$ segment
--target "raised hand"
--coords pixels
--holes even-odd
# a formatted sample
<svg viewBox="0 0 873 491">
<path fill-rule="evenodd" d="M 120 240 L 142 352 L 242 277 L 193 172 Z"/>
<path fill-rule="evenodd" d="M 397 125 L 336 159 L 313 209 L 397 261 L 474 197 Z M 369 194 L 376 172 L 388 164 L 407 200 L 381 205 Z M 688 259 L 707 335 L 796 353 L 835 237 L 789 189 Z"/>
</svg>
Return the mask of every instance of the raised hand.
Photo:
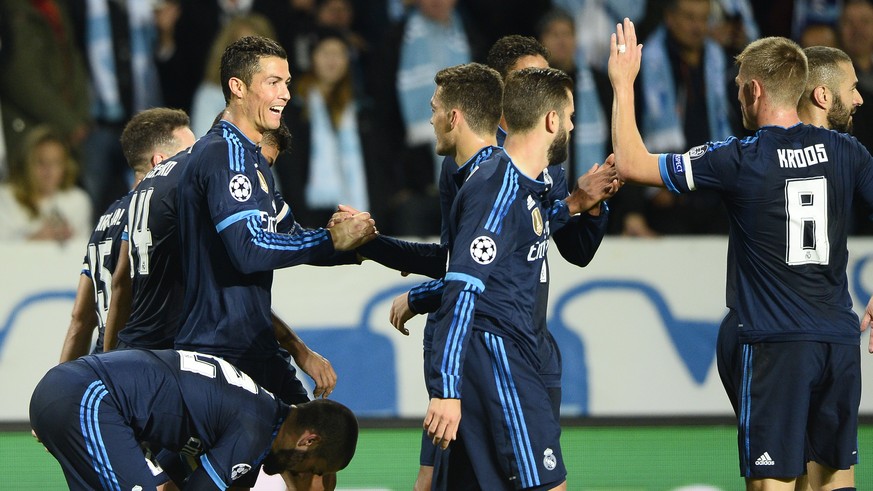
<svg viewBox="0 0 873 491">
<path fill-rule="evenodd" d="M 610 52 L 608 63 L 608 75 L 615 90 L 624 89 L 632 89 L 634 81 L 639 72 L 641 59 L 642 45 L 638 44 L 634 24 L 626 17 L 622 24 L 616 24 L 616 32 L 611 35 Z"/>
</svg>

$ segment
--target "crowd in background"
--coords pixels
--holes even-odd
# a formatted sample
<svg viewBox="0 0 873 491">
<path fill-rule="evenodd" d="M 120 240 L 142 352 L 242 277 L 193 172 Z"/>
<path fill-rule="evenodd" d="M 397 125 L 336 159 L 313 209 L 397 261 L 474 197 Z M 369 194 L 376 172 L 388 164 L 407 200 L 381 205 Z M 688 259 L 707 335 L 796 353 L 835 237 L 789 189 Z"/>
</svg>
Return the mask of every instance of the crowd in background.
<svg viewBox="0 0 873 491">
<path fill-rule="evenodd" d="M 866 0 L 395 0 L 4 0 L 0 6 L 0 179 L 0 238 L 65 240 L 86 235 L 95 216 L 129 190 L 132 176 L 118 142 L 124 124 L 138 111 L 159 105 L 180 108 L 190 113 L 195 136 L 202 136 L 225 105 L 217 73 L 221 52 L 233 41 L 251 33 L 275 38 L 287 51 L 292 74 L 291 99 L 282 116 L 294 135 L 290 150 L 279 157 L 272 170 L 299 223 L 323 227 L 338 202 L 371 212 L 383 234 L 429 236 L 440 233 L 437 177 L 441 159 L 435 154 L 430 105 L 435 73 L 442 67 L 483 60 L 489 47 L 504 34 L 534 35 L 550 51 L 550 64 L 569 73 L 575 82 L 575 116 L 570 159 L 564 164 L 572 180 L 610 152 L 611 87 L 605 73 L 610 32 L 623 16 L 636 20 L 645 51 L 637 97 L 637 119 L 648 149 L 659 152 L 678 152 L 744 132 L 736 98 L 734 57 L 750 40 L 773 35 L 790 37 L 802 44 L 842 47 L 853 59 L 863 99 L 873 101 L 873 2 Z M 724 234 L 728 226 L 720 197 L 702 192 L 683 195 L 627 185 L 611 201 L 610 233 L 646 237 L 668 234 Z M 855 113 L 854 135 L 869 148 L 873 140 L 873 106 L 863 105 Z M 852 230 L 857 234 L 873 234 L 869 210 L 855 209 Z"/>
</svg>

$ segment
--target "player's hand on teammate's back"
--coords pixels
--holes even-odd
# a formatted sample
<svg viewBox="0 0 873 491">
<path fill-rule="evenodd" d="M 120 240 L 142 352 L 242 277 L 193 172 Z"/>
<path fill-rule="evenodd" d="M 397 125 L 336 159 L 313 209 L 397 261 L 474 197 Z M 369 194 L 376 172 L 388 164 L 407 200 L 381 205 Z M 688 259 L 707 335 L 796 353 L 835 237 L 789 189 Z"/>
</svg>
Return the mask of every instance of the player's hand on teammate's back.
<svg viewBox="0 0 873 491">
<path fill-rule="evenodd" d="M 461 403 L 460 399 L 449 399 L 431 398 L 427 411 L 423 426 L 432 440 L 434 445 L 438 445 L 442 449 L 447 449 L 450 442 L 457 439 L 457 433 L 461 416 Z"/>
<path fill-rule="evenodd" d="M 398 331 L 404 335 L 408 336 L 409 332 L 405 325 L 407 321 L 416 315 L 416 313 L 412 311 L 409 305 L 408 296 L 409 292 L 404 293 L 399 295 L 392 301 L 392 305 L 389 314 L 389 321 Z"/>
<path fill-rule="evenodd" d="M 578 178 L 576 188 L 565 200 L 571 215 L 594 209 L 601 201 L 611 198 L 621 186 L 621 182 L 614 164 L 614 155 L 610 154 L 602 165 L 595 164 L 584 174 Z"/>
<path fill-rule="evenodd" d="M 374 238 L 377 233 L 375 226 L 375 221 L 371 218 L 369 212 L 362 212 L 353 215 L 339 222 L 335 223 L 327 229 L 330 231 L 334 247 L 337 251 L 343 251 L 352 250 L 368 242 Z"/>
<path fill-rule="evenodd" d="M 862 333 L 869 328 L 871 329 L 869 334 L 868 351 L 869 353 L 873 353 L 873 328 L 871 328 L 871 323 L 873 323 L 873 297 L 871 297 L 867 304 L 864 316 L 861 322 L 860 329 Z"/>
<path fill-rule="evenodd" d="M 337 375 L 328 359 L 308 348 L 300 355 L 301 359 L 294 358 L 300 369 L 313 379 L 316 385 L 313 391 L 314 398 L 327 398 L 335 388 L 337 381 Z"/>
</svg>

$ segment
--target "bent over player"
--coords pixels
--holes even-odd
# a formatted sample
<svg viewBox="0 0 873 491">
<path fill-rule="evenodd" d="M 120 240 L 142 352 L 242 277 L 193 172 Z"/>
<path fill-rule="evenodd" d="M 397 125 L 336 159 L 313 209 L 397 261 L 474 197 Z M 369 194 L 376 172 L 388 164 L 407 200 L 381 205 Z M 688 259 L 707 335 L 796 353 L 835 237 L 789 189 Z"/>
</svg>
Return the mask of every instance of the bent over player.
<svg viewBox="0 0 873 491">
<path fill-rule="evenodd" d="M 200 463 L 185 483 L 186 489 L 225 489 L 263 464 L 266 473 L 275 474 L 280 472 L 324 474 L 337 472 L 348 465 L 355 451 L 358 433 L 357 421 L 349 409 L 334 401 L 320 400 L 289 407 L 223 359 L 194 352 L 166 350 L 123 350 L 88 356 L 52 368 L 37 385 L 30 403 L 30 420 L 36 435 L 60 464 L 70 490 L 152 490 L 169 480 L 165 473 L 147 463 L 140 444 L 146 442 L 189 455 Z"/>
</svg>

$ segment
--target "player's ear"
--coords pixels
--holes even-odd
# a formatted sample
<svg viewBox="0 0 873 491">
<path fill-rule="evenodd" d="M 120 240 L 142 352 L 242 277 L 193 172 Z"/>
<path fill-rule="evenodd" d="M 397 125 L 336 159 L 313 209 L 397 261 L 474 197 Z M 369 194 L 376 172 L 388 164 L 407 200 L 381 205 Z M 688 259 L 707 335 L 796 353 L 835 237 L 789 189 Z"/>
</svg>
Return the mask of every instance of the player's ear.
<svg viewBox="0 0 873 491">
<path fill-rule="evenodd" d="M 831 99 L 830 94 L 828 90 L 825 86 L 817 86 L 812 92 L 811 96 L 814 104 L 819 107 L 826 110 L 830 108 Z"/>
<path fill-rule="evenodd" d="M 321 440 L 319 435 L 309 430 L 305 430 L 301 436 L 299 437 L 296 445 L 297 449 L 305 451 L 309 450 L 313 448 L 317 447 Z"/>
<path fill-rule="evenodd" d="M 241 98 L 245 95 L 246 85 L 242 80 L 236 77 L 232 77 L 228 80 L 228 84 L 231 92 L 235 97 Z"/>
<path fill-rule="evenodd" d="M 545 117 L 546 130 L 550 133 L 556 133 L 560 126 L 560 116 L 556 110 L 552 110 L 547 113 Z"/>
</svg>

